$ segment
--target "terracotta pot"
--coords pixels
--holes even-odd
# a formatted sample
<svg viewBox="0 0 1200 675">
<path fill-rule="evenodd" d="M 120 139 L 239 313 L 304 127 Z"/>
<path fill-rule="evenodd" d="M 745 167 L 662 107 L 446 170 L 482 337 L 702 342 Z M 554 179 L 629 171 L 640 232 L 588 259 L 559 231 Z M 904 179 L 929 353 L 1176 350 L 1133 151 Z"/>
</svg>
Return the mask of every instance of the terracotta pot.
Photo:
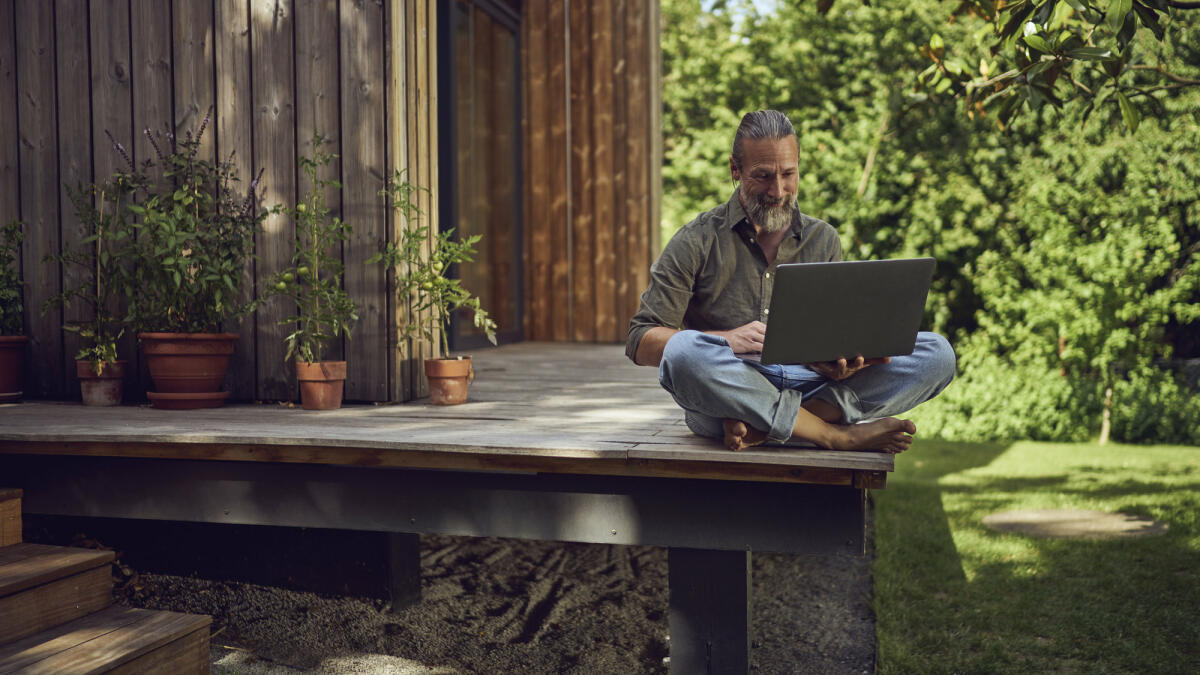
<svg viewBox="0 0 1200 675">
<path fill-rule="evenodd" d="M 435 405 L 454 405 L 466 402 L 470 382 L 474 379 L 474 375 L 471 357 L 462 357 L 455 359 L 428 359 L 424 361 L 425 373 L 429 382 L 431 403 Z"/>
<path fill-rule="evenodd" d="M 238 335 L 228 333 L 139 333 L 139 338 L 156 391 L 146 393 L 155 408 L 184 409 L 219 407 L 229 394 L 220 390 Z"/>
<path fill-rule="evenodd" d="M 23 373 L 25 358 L 25 347 L 29 337 L 23 336 L 0 336 L 0 403 L 12 403 L 20 401 L 23 393 L 22 389 Z"/>
<path fill-rule="evenodd" d="M 309 410 L 331 410 L 340 408 L 342 402 L 346 369 L 346 361 L 329 361 L 310 363 L 296 360 L 296 373 L 299 384 L 302 407 Z"/>
<path fill-rule="evenodd" d="M 90 360 L 76 360 L 76 374 L 79 379 L 83 405 L 96 406 L 114 406 L 122 403 L 123 385 L 127 362 L 123 360 L 102 363 L 101 373 L 97 374 L 94 369 Z"/>
</svg>

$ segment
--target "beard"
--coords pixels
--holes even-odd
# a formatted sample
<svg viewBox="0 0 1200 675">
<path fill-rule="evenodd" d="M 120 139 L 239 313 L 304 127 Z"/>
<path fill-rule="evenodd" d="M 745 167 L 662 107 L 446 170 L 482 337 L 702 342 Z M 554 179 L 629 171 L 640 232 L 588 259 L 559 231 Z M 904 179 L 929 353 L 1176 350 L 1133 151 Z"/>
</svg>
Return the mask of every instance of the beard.
<svg viewBox="0 0 1200 675">
<path fill-rule="evenodd" d="M 745 184 L 741 183 L 739 188 L 742 204 L 752 223 L 767 233 L 775 233 L 791 225 L 793 215 L 797 212 L 796 195 L 785 195 L 780 201 L 776 202 L 765 195 L 753 196 L 746 193 Z"/>
</svg>

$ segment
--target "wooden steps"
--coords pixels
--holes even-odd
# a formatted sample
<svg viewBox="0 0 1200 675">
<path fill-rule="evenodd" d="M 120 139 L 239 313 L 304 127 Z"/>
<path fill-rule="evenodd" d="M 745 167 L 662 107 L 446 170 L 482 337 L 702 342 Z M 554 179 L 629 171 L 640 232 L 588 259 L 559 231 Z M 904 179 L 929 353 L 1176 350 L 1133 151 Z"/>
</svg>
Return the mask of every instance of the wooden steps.
<svg viewBox="0 0 1200 675">
<path fill-rule="evenodd" d="M 17 673 L 54 673 L 184 673 L 207 672 L 209 668 L 209 637 L 210 617 L 169 612 L 112 606 L 0 648 L 0 674 Z"/>
<path fill-rule="evenodd" d="M 110 604 L 112 583 L 109 565 L 114 556 L 112 552 L 21 543 L 0 548 L 0 643 L 13 641 L 99 610 Z"/>
<path fill-rule="evenodd" d="M 211 617 L 111 606 L 113 552 L 27 543 L 20 542 L 20 491 L 0 488 L 0 593 L 0 675 L 12 673 L 52 673 L 56 674 L 165 672 L 174 673 L 209 673 L 209 636 Z"/>
</svg>

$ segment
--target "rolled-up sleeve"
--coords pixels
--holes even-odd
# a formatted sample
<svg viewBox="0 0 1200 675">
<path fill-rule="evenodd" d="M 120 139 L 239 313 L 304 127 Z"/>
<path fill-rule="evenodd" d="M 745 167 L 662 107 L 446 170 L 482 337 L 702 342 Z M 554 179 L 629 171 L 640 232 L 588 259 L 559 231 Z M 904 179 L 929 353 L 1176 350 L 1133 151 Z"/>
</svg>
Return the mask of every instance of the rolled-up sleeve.
<svg viewBox="0 0 1200 675">
<path fill-rule="evenodd" d="M 653 328 L 662 326 L 677 329 L 682 329 L 684 317 L 693 294 L 694 285 L 700 262 L 698 249 L 686 237 L 676 236 L 668 244 L 657 260 L 651 265 L 649 286 L 642 294 L 638 312 L 632 318 L 627 332 L 626 353 L 628 358 L 636 363 L 637 350 L 644 335 Z"/>
</svg>

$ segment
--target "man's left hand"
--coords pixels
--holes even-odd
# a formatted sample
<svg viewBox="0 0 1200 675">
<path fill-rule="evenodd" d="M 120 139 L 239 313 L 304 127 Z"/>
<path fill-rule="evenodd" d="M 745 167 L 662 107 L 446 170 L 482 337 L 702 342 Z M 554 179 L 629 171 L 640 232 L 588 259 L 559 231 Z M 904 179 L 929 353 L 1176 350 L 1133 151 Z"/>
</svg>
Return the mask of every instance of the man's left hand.
<svg viewBox="0 0 1200 675">
<path fill-rule="evenodd" d="M 891 357 L 865 358 L 860 355 L 851 360 L 843 358 L 833 361 L 806 364 L 809 368 L 834 381 L 841 381 L 872 365 L 890 363 Z"/>
</svg>

